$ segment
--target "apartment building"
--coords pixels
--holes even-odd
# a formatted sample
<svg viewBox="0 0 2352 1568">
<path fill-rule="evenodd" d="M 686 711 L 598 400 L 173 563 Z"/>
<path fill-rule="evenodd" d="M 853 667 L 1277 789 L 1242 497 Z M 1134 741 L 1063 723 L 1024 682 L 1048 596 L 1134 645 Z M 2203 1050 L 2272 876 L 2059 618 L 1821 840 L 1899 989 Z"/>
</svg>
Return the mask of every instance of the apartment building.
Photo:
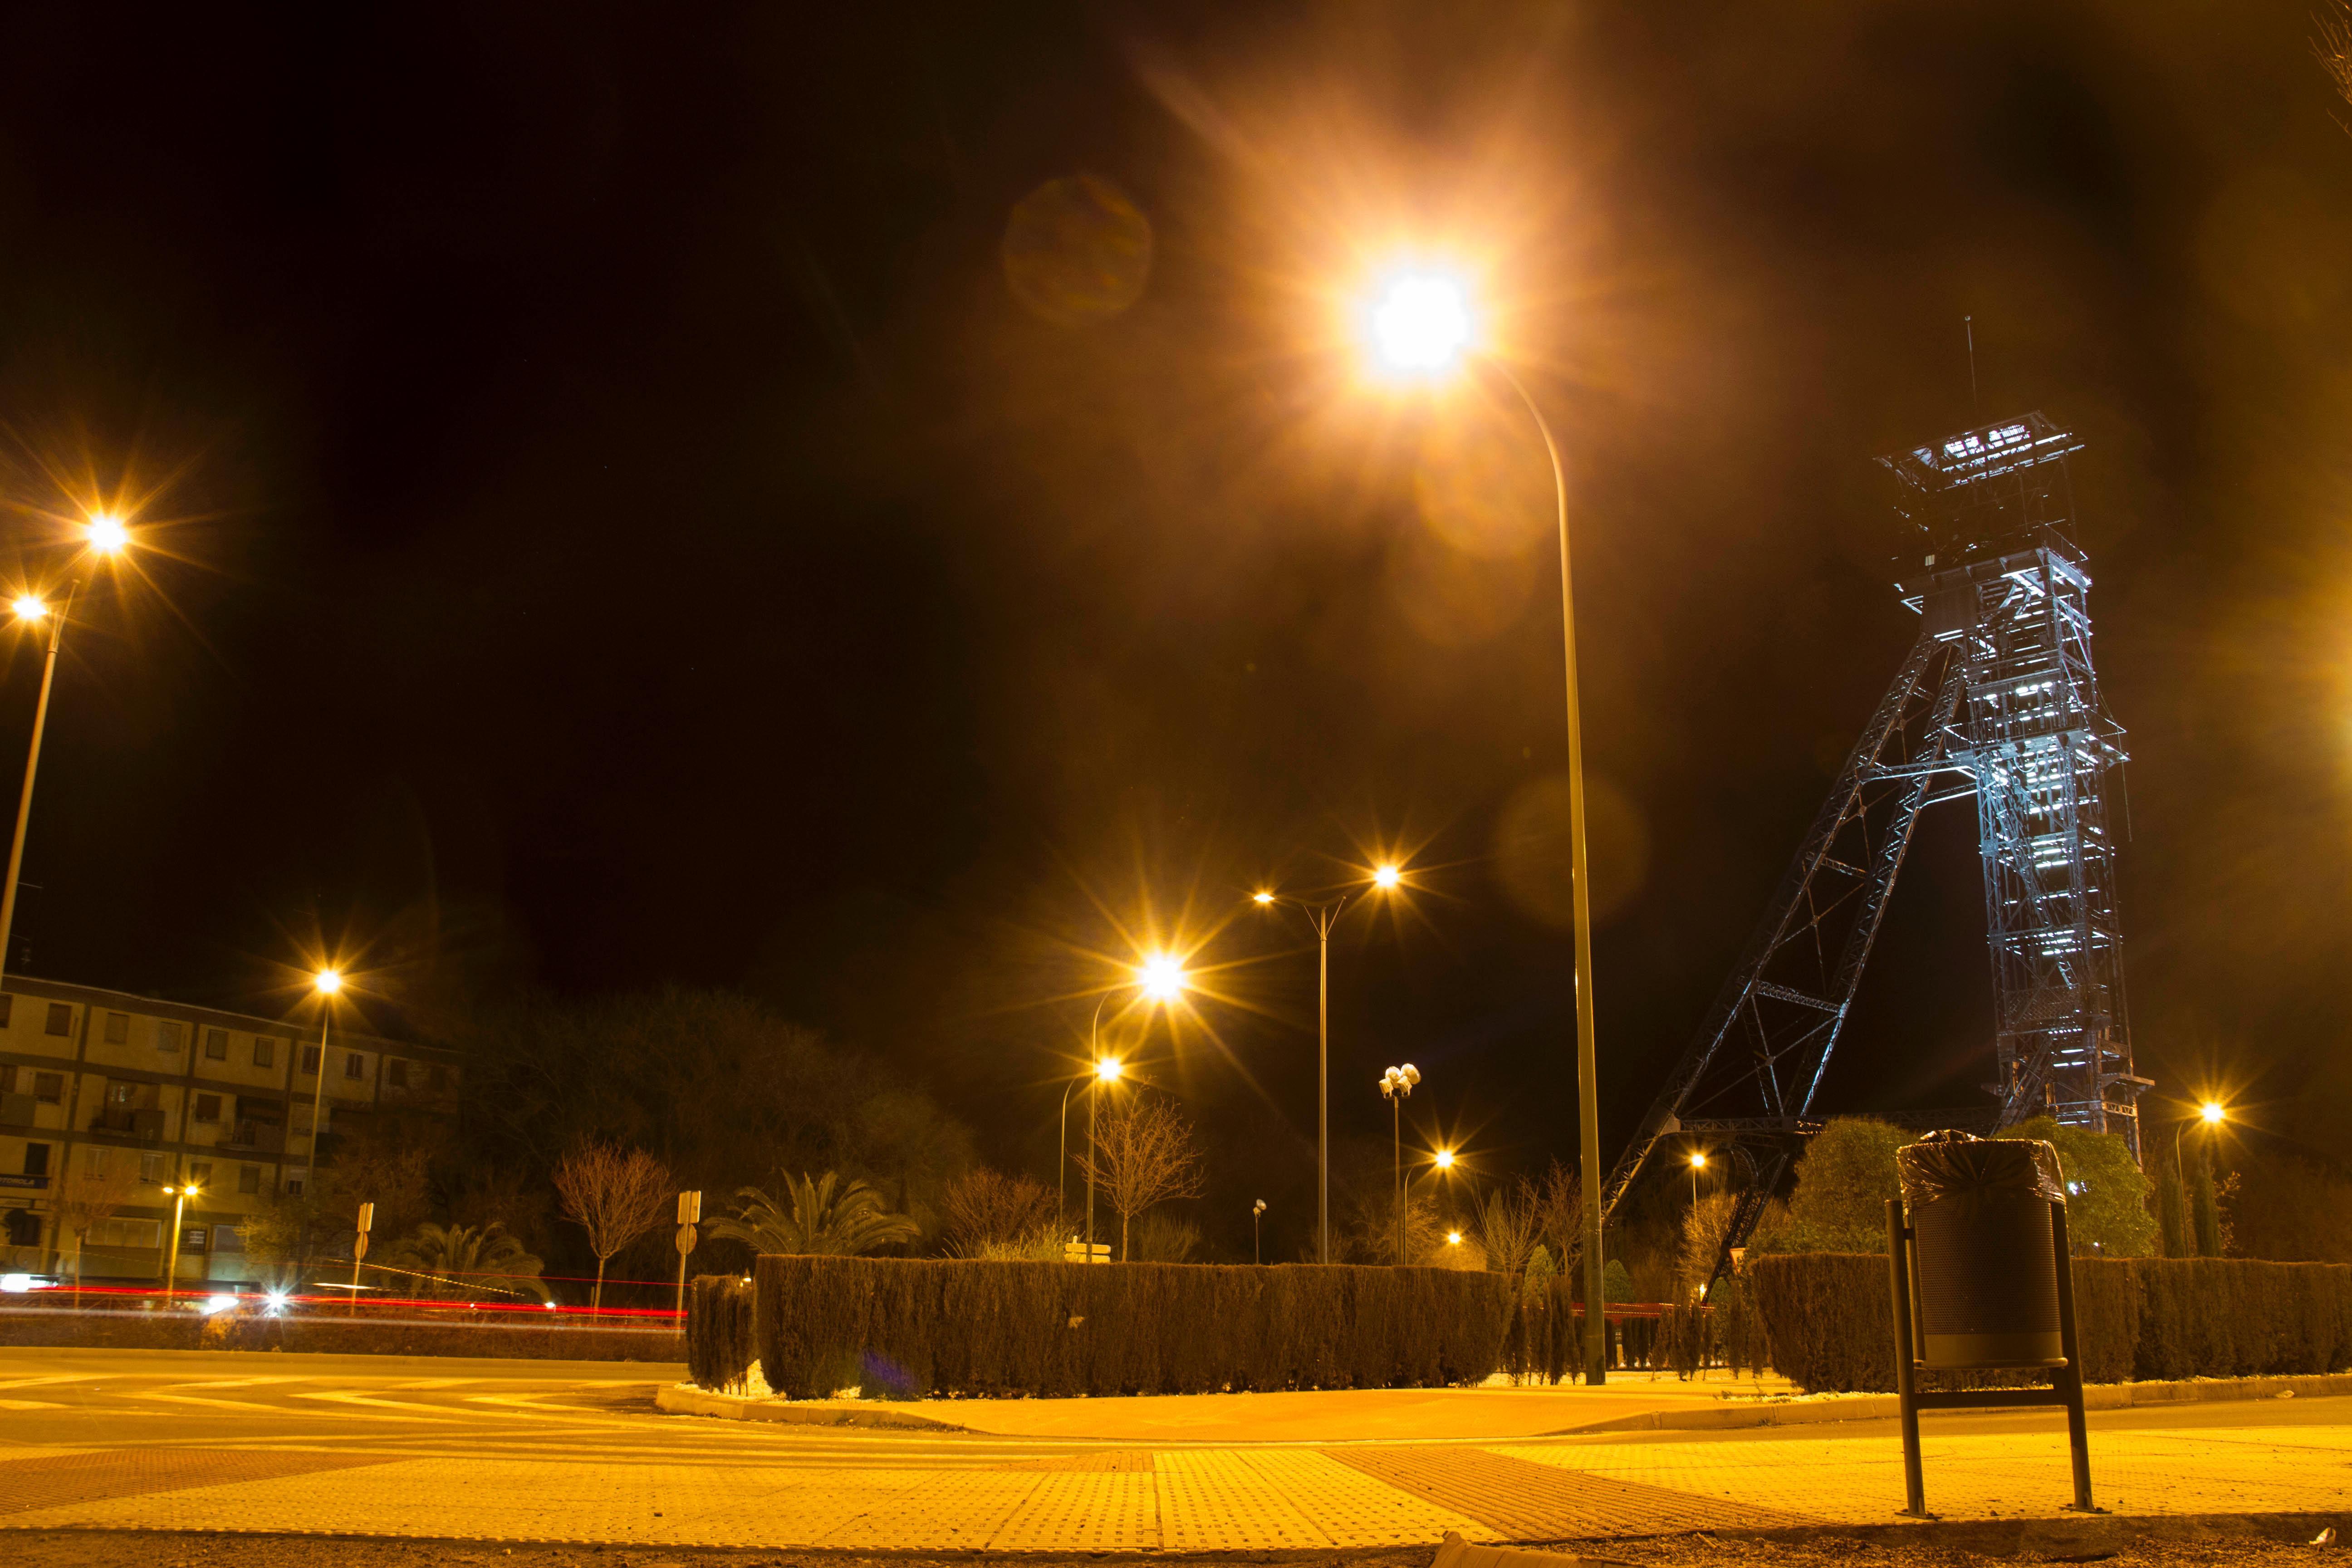
<svg viewBox="0 0 2352 1568">
<path fill-rule="evenodd" d="M 0 1272 L 49 1273 L 71 1268 L 75 1238 L 58 1234 L 56 1203 L 79 1175 L 131 1174 L 132 1197 L 91 1231 L 81 1247 L 85 1279 L 161 1282 L 174 1207 L 161 1187 L 194 1182 L 201 1192 L 182 1215 L 177 1277 L 184 1282 L 250 1280 L 239 1225 L 276 1194 L 301 1192 L 312 1142 L 311 1110 L 324 1069 L 323 1133 L 332 1135 L 378 1125 L 396 1137 L 455 1118 L 461 1068 L 456 1053 L 334 1027 L 322 1051 L 316 1016 L 301 1024 L 12 975 L 0 994 Z"/>
</svg>

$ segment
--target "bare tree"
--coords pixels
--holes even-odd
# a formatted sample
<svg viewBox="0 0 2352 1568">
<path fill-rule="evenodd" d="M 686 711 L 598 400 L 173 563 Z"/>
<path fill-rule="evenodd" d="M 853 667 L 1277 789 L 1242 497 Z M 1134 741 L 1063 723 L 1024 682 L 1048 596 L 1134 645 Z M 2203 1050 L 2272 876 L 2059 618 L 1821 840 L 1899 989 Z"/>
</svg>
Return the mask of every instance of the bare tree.
<svg viewBox="0 0 2352 1568">
<path fill-rule="evenodd" d="M 947 1189 L 941 1200 L 949 1251 L 954 1256 L 978 1258 L 990 1247 L 1030 1240 L 1051 1226 L 1054 1194 L 1033 1178 L 1024 1175 L 1009 1175 L 978 1165 Z"/>
<path fill-rule="evenodd" d="M 1103 1119 L 1093 1149 L 1080 1156 L 1081 1167 L 1121 1219 L 1121 1260 L 1128 1260 L 1128 1240 L 1133 1219 L 1161 1202 L 1201 1196 L 1203 1174 L 1190 1125 L 1175 1107 L 1139 1093 L 1128 1106 Z"/>
<path fill-rule="evenodd" d="M 1555 1158 L 1536 1187 L 1538 1237 L 1549 1249 L 1552 1260 L 1562 1274 L 1573 1277 L 1580 1261 L 1582 1238 L 1581 1183 L 1575 1170 Z"/>
<path fill-rule="evenodd" d="M 2314 52 L 2339 95 L 2352 102 L 2352 0 L 2333 0 L 2315 20 L 2316 34 L 2313 41 Z"/>
<path fill-rule="evenodd" d="M 597 1258 L 597 1275 L 591 1310 L 601 1306 L 601 1289 L 608 1259 L 659 1225 L 675 1200 L 674 1180 L 667 1165 L 645 1151 L 601 1142 L 583 1141 L 562 1158 L 552 1173 L 564 1216 L 583 1227 Z"/>
<path fill-rule="evenodd" d="M 1684 1215 L 1680 1257 L 1679 1279 L 1683 1301 L 1696 1303 L 1709 1284 L 1734 1214 L 1736 1200 L 1731 1193 L 1714 1193 L 1704 1197 Z"/>
<path fill-rule="evenodd" d="M 88 1163 L 66 1175 L 54 1207 L 58 1237 L 72 1236 L 74 1242 L 75 1304 L 79 1310 L 82 1278 L 82 1252 L 89 1231 L 111 1217 L 134 1196 L 141 1183 L 130 1154 L 120 1151 L 107 1151 L 89 1145 L 103 1163 L 93 1170 Z"/>
<path fill-rule="evenodd" d="M 1523 1177 L 1512 1185 L 1497 1185 L 1477 1204 L 1476 1217 L 1477 1233 L 1489 1268 L 1520 1280 L 1524 1276 L 1530 1258 L 1542 1238 L 1540 1198 L 1535 1184 Z"/>
</svg>

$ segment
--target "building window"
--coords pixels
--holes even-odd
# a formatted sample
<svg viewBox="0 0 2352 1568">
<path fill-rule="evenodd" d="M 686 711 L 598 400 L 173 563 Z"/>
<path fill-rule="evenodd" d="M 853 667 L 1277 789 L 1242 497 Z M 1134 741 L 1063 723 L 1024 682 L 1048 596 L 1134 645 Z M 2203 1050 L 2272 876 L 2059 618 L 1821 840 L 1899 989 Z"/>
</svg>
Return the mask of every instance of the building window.
<svg viewBox="0 0 2352 1568">
<path fill-rule="evenodd" d="M 27 1142 L 26 1149 L 22 1173 L 28 1176 L 45 1176 L 48 1173 L 51 1145 L 40 1142 Z"/>
<path fill-rule="evenodd" d="M 267 1068 L 274 1066 L 275 1040 L 268 1037 L 257 1037 L 254 1041 L 253 1062 L 254 1066 L 260 1068 Z"/>
<path fill-rule="evenodd" d="M 127 1044 L 129 1034 L 130 1016 L 124 1013 L 110 1012 L 106 1015 L 103 1037 L 106 1044 Z"/>
<path fill-rule="evenodd" d="M 47 1007 L 46 1032 L 48 1036 L 63 1037 L 70 1035 L 72 1020 L 72 1010 L 69 1005 L 59 1003 L 50 1003 Z"/>
<path fill-rule="evenodd" d="M 162 1246 L 161 1221 L 115 1218 L 98 1221 L 89 1232 L 85 1246 L 92 1251 L 158 1248 Z"/>
<path fill-rule="evenodd" d="M 285 1182 L 285 1190 L 289 1196 L 300 1196 L 304 1189 L 304 1183 L 302 1177 L 289 1175 Z"/>
<path fill-rule="evenodd" d="M 18 1070 L 16 1066 L 9 1064 L 0 1064 L 0 1094 L 10 1094 L 17 1091 L 17 1081 Z"/>
<path fill-rule="evenodd" d="M 105 1147 L 97 1145 L 85 1145 L 85 1175 L 93 1178 L 102 1177 L 106 1172 L 108 1152 Z"/>
<path fill-rule="evenodd" d="M 202 1253 L 206 1250 L 209 1235 L 209 1227 L 205 1226 L 184 1226 L 182 1231 L 181 1249 L 183 1253 Z"/>
<path fill-rule="evenodd" d="M 12 994 L 0 993 L 0 1027 L 5 1027 L 12 1018 L 14 997 Z"/>
<path fill-rule="evenodd" d="M 260 1192 L 260 1168 L 253 1165 L 244 1165 L 239 1168 L 237 1192 L 245 1194 L 255 1194 Z"/>
<path fill-rule="evenodd" d="M 200 1094 L 194 1097 L 194 1121 L 204 1123 L 217 1123 L 221 1118 L 222 1098 L 217 1094 Z"/>
<path fill-rule="evenodd" d="M 304 1045 L 301 1056 L 301 1072 L 306 1076 L 318 1074 L 320 1068 L 320 1047 L 313 1045 Z"/>
<path fill-rule="evenodd" d="M 387 1061 L 385 1068 L 387 1082 L 392 1088 L 404 1089 L 409 1088 L 408 1061 L 404 1058 L 394 1058 Z"/>
<path fill-rule="evenodd" d="M 447 1086 L 447 1072 L 444 1064 L 436 1063 L 431 1065 L 429 1074 L 429 1088 L 436 1092 L 444 1091 Z"/>
<path fill-rule="evenodd" d="M 205 1036 L 205 1058 L 209 1060 L 226 1061 L 228 1055 L 228 1033 L 223 1029 L 206 1029 Z"/>
<path fill-rule="evenodd" d="M 170 1053 L 175 1056 L 180 1048 L 180 1025 L 174 1020 L 158 1020 L 155 1025 L 154 1038 L 155 1047 L 159 1051 Z"/>
<path fill-rule="evenodd" d="M 148 1184 L 160 1184 L 161 1178 L 163 1155 L 159 1152 L 141 1152 L 139 1159 L 140 1180 Z"/>
<path fill-rule="evenodd" d="M 344 1075 L 347 1079 L 356 1080 L 364 1078 L 365 1058 L 359 1053 L 347 1053 Z"/>
<path fill-rule="evenodd" d="M 191 1163 L 189 1170 L 189 1182 L 196 1186 L 205 1187 L 210 1184 L 213 1168 L 210 1163 L 196 1162 Z"/>
<path fill-rule="evenodd" d="M 33 1075 L 33 1095 L 37 1103 L 62 1104 L 65 1077 L 62 1073 L 36 1071 Z"/>
</svg>

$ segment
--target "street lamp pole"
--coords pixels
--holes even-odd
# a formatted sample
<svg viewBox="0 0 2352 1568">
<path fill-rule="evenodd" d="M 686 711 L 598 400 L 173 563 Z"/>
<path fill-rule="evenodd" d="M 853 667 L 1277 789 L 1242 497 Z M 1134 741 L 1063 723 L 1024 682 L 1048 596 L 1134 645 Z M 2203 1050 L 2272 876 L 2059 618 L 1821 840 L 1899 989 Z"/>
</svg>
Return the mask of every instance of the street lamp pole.
<svg viewBox="0 0 2352 1568">
<path fill-rule="evenodd" d="M 50 631 L 32 731 L 29 752 L 9 855 L 5 888 L 0 888 L 0 976 L 5 975 L 24 849 L 62 633 L 80 585 L 78 580 L 69 584 L 62 606 L 53 613 L 29 596 L 17 602 L 16 612 L 22 619 L 50 618 Z"/>
<path fill-rule="evenodd" d="M 1601 1300 L 1603 1273 L 1601 1188 L 1585 795 L 1566 478 L 1560 447 L 1537 401 L 1507 366 L 1497 361 L 1486 361 L 1524 403 L 1544 444 L 1554 481 L 1563 619 L 1563 651 L 1569 761 L 1580 1180 L 1583 1202 L 1585 1296 L 1589 1305 L 1585 1350 L 1588 1383 L 1597 1385 L 1605 1382 Z"/>
<path fill-rule="evenodd" d="M 170 1309 L 175 1291 L 177 1258 L 185 1202 L 188 1196 L 200 1194 L 202 1189 L 188 1184 L 180 1183 L 163 1190 L 175 1198 L 173 1226 L 168 1249 L 164 1285 L 164 1307 Z"/>
<path fill-rule="evenodd" d="M 1408 1063 L 1402 1067 L 1387 1068 L 1379 1083 L 1381 1093 L 1392 1105 L 1392 1150 L 1395 1167 L 1392 1190 L 1395 1210 L 1395 1262 L 1402 1267 L 1405 1260 L 1406 1182 L 1402 1164 L 1401 1143 L 1401 1105 L 1422 1078 L 1413 1064 Z"/>
</svg>

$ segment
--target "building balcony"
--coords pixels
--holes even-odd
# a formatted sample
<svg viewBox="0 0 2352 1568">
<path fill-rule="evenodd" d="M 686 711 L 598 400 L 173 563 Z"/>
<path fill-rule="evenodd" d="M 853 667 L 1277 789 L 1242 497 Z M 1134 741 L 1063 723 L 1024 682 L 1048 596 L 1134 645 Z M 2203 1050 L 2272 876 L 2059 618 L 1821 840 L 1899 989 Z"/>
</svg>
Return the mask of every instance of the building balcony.
<svg viewBox="0 0 2352 1568">
<path fill-rule="evenodd" d="M 238 1121 L 226 1131 L 218 1147 L 227 1151 L 274 1153 L 283 1152 L 287 1131 L 280 1125 L 250 1121 Z"/>
<path fill-rule="evenodd" d="M 105 1131 L 149 1142 L 157 1142 L 163 1139 L 164 1129 L 164 1112 L 159 1109 L 143 1109 L 104 1107 L 99 1110 L 92 1123 L 92 1131 Z"/>
</svg>

